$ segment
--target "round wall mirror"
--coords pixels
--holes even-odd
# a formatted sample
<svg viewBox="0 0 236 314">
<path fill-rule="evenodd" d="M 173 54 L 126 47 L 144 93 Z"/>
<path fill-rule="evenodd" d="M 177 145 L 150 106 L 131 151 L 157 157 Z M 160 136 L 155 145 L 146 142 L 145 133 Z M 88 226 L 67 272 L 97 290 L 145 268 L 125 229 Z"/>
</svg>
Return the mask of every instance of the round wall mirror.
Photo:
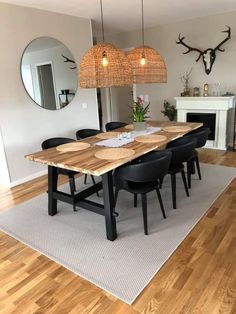
<svg viewBox="0 0 236 314">
<path fill-rule="evenodd" d="M 66 46 L 57 40 L 49 37 L 41 37 L 32 41 L 26 48 L 23 54 L 21 62 L 21 74 L 25 89 L 29 95 L 34 101 L 36 104 L 45 109 L 54 110 L 60 109 L 68 105 L 74 97 L 77 89 L 77 66 L 71 53 Z"/>
</svg>

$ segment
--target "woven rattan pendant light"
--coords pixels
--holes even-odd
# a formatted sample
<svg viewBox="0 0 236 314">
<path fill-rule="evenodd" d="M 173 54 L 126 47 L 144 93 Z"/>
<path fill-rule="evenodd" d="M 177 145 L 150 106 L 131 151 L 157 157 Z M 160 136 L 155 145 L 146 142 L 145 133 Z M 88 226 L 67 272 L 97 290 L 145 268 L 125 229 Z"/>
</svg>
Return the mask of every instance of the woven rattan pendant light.
<svg viewBox="0 0 236 314">
<path fill-rule="evenodd" d="M 128 58 L 131 64 L 133 73 L 133 83 L 141 84 L 146 83 L 167 83 L 167 71 L 165 63 L 161 55 L 153 48 L 144 45 L 144 25 L 143 0 L 141 0 L 142 16 L 142 46 L 135 48 L 128 53 Z"/>
<path fill-rule="evenodd" d="M 79 72 L 80 87 L 85 88 L 96 88 L 117 86 L 121 86 L 132 85 L 133 82 L 132 77 L 132 69 L 130 64 L 127 58 L 123 52 L 112 44 L 104 42 L 104 32 L 103 15 L 103 11 L 102 0 L 100 0 L 101 15 L 102 29 L 102 34 L 103 42 L 94 46 L 88 50 L 82 59 Z"/>
</svg>

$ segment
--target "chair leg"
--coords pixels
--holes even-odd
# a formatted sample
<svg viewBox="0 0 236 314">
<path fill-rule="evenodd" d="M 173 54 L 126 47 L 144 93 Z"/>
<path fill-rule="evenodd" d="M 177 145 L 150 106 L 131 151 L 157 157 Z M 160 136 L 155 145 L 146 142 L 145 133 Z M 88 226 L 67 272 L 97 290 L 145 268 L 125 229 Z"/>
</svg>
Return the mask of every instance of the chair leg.
<svg viewBox="0 0 236 314">
<path fill-rule="evenodd" d="M 196 165 L 199 178 L 200 181 L 202 179 L 201 174 L 199 161 L 198 156 L 196 156 L 195 161 L 196 161 Z"/>
<path fill-rule="evenodd" d="M 185 174 L 185 172 L 183 169 L 181 172 L 182 178 L 184 185 L 185 191 L 187 196 L 189 197 L 189 193 L 188 189 L 187 182 Z"/>
<path fill-rule="evenodd" d="M 75 185 L 75 181 L 74 176 L 69 176 L 69 182 L 71 195 L 74 196 L 76 189 Z M 73 210 L 76 211 L 77 211 L 76 206 L 77 205 L 73 204 Z"/>
<path fill-rule="evenodd" d="M 191 160 L 187 162 L 187 176 L 188 184 L 188 188 L 191 189 L 191 173 L 193 160 L 191 158 Z"/>
<path fill-rule="evenodd" d="M 156 189 L 157 194 L 161 209 L 163 216 L 164 219 L 166 219 L 166 216 L 162 200 L 161 194 L 159 188 Z"/>
<path fill-rule="evenodd" d="M 146 194 L 141 194 L 142 204 L 143 221 L 144 227 L 144 234 L 147 235 L 148 235 L 148 230 L 147 215 L 147 199 Z"/>
<path fill-rule="evenodd" d="M 171 178 L 172 194 L 172 196 L 173 208 L 176 209 L 176 176 L 177 175 L 173 174 L 172 173 Z"/>
<path fill-rule="evenodd" d="M 134 206 L 136 209 L 137 205 L 137 193 L 134 193 Z"/>
<path fill-rule="evenodd" d="M 190 170 L 191 168 L 191 174 L 194 175 L 196 171 L 195 170 L 195 165 L 194 160 L 195 162 L 195 158 L 196 157 L 192 158 L 191 166 Z"/>
<path fill-rule="evenodd" d="M 91 178 L 94 186 L 96 183 L 93 175 L 91 175 Z M 96 194 L 98 198 L 99 196 L 99 192 L 97 190 Z"/>
<path fill-rule="evenodd" d="M 87 182 L 87 174 L 85 174 L 84 177 L 84 184 L 88 183 Z"/>
<path fill-rule="evenodd" d="M 161 190 L 163 182 L 164 178 L 160 178 L 162 179 L 159 179 L 159 187 Z"/>
</svg>

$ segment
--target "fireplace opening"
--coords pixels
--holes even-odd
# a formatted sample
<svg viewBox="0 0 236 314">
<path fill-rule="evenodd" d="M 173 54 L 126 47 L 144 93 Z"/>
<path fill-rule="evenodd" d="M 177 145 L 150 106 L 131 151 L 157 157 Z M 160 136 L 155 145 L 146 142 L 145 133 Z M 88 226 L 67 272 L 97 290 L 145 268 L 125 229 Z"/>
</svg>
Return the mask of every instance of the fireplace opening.
<svg viewBox="0 0 236 314">
<path fill-rule="evenodd" d="M 208 140 L 215 140 L 215 132 L 216 118 L 216 114 L 214 113 L 187 113 L 187 122 L 198 122 L 203 123 L 203 126 L 209 128 L 210 130 L 210 132 L 208 136 Z"/>
</svg>

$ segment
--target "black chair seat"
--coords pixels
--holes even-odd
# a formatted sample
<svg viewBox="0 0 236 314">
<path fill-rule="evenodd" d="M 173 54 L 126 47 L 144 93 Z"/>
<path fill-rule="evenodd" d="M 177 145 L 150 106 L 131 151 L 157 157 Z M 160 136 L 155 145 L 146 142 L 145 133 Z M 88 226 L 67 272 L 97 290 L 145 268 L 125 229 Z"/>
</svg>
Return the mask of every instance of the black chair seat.
<svg viewBox="0 0 236 314">
<path fill-rule="evenodd" d="M 172 156 L 170 166 L 168 172 L 171 176 L 172 195 L 173 207 L 175 209 L 177 208 L 176 199 L 176 175 L 177 173 L 181 173 L 182 178 L 186 194 L 189 198 L 189 193 L 184 168 L 184 162 L 188 161 L 192 158 L 196 143 L 196 139 L 192 138 L 181 138 L 169 143 L 167 146 L 167 150 L 169 150 L 172 152 Z"/>
<path fill-rule="evenodd" d="M 105 126 L 106 131 L 110 131 L 123 127 L 127 125 L 127 123 L 116 121 L 114 122 L 108 122 Z"/>
<path fill-rule="evenodd" d="M 50 138 L 44 141 L 41 145 L 43 150 L 48 149 L 64 144 L 70 143 L 75 141 L 74 139 L 61 137 L 56 137 L 54 138 Z M 69 180 L 70 190 L 72 196 L 74 196 L 76 189 L 75 183 L 75 179 L 74 177 L 78 172 L 61 168 L 57 168 L 57 174 L 60 175 L 64 175 L 68 176 Z M 73 210 L 76 211 L 76 207 L 74 203 L 73 206 Z"/>
<path fill-rule="evenodd" d="M 115 187 L 115 205 L 117 200 L 118 192 L 122 189 L 134 194 L 134 206 L 137 207 L 137 195 L 140 194 L 142 199 L 142 208 L 143 216 L 144 232 L 147 236 L 148 232 L 147 215 L 147 200 L 146 195 L 147 193 L 155 190 L 157 194 L 163 216 L 163 218 L 167 218 L 166 217 L 159 188 L 159 180 L 164 177 L 167 173 L 172 153 L 168 151 L 165 152 L 154 152 L 137 160 L 134 164 L 134 162 L 129 163 L 116 169 L 113 176 Z"/>
<path fill-rule="evenodd" d="M 75 142 L 75 140 L 70 138 L 60 137 L 56 137 L 54 138 L 50 138 L 42 142 L 41 146 L 43 150 L 55 147 L 63 144 L 67 144 L 73 142 Z M 72 175 L 70 176 L 77 174 L 77 172 L 70 170 L 69 170 L 62 168 L 57 168 L 57 173 L 63 175 Z"/>
<path fill-rule="evenodd" d="M 130 181 L 132 182 L 128 182 L 128 187 L 127 191 L 131 192 L 132 193 L 140 194 L 144 193 L 148 193 L 152 191 L 158 187 L 158 181 L 144 183 L 138 182 L 134 182 Z"/>
<path fill-rule="evenodd" d="M 206 143 L 208 136 L 210 132 L 210 129 L 205 127 L 202 127 L 189 133 L 184 136 L 186 138 L 192 138 L 196 140 L 196 146 L 195 148 L 199 148 L 203 147 Z M 191 188 L 191 174 L 194 174 L 195 172 L 195 163 L 196 165 L 199 179 L 200 181 L 202 177 L 201 174 L 200 166 L 198 156 L 198 151 L 195 149 L 191 157 L 187 162 L 188 185 L 189 188 Z"/>
<path fill-rule="evenodd" d="M 98 129 L 81 129 L 76 132 L 76 136 L 77 140 L 85 139 L 86 138 L 97 135 L 98 134 L 103 133 L 103 131 Z M 84 184 L 88 183 L 87 182 L 87 179 L 88 175 L 86 174 L 85 173 L 84 180 Z M 93 183 L 93 184 L 97 184 L 96 183 L 93 175 L 90 175 L 91 179 Z M 96 192 L 96 193 L 99 198 L 99 192 Z"/>
<path fill-rule="evenodd" d="M 170 164 L 169 171 L 168 169 L 168 174 L 176 174 L 182 171 L 183 169 L 184 171 L 184 164 L 182 163 L 178 164 Z"/>
<path fill-rule="evenodd" d="M 81 129 L 77 131 L 76 132 L 76 136 L 77 140 L 83 139 L 89 137 L 94 136 L 98 134 L 103 133 L 103 131 L 98 129 Z"/>
</svg>

